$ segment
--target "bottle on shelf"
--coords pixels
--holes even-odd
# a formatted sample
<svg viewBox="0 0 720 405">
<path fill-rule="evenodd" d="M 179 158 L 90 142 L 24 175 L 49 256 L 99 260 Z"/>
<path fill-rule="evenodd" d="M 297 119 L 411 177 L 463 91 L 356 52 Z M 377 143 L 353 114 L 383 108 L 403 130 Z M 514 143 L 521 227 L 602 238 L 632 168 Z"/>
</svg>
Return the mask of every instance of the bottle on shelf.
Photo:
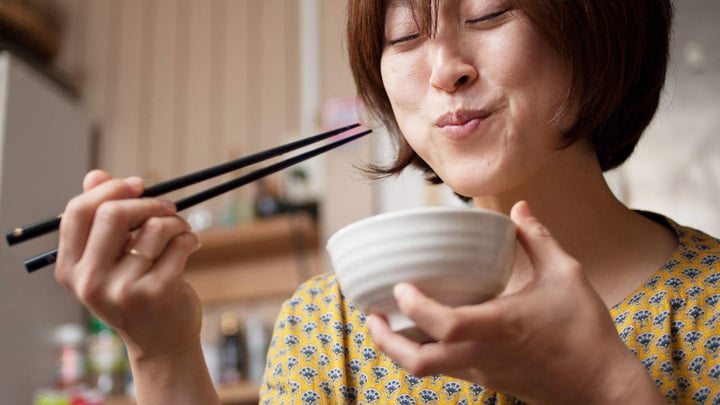
<svg viewBox="0 0 720 405">
<path fill-rule="evenodd" d="M 220 349 L 220 362 L 221 366 L 220 379 L 220 383 L 225 385 L 238 383 L 246 378 L 246 368 L 247 358 L 245 340 L 241 330 L 239 318 L 234 314 L 230 312 L 226 312 L 221 315 L 221 329 L 222 335 Z"/>
<path fill-rule="evenodd" d="M 88 325 L 89 333 L 87 339 L 87 350 L 89 377 L 89 383 L 107 396 L 119 396 L 125 393 L 124 384 L 127 362 L 123 343 L 119 336 L 105 323 L 97 317 L 91 316 Z"/>
</svg>

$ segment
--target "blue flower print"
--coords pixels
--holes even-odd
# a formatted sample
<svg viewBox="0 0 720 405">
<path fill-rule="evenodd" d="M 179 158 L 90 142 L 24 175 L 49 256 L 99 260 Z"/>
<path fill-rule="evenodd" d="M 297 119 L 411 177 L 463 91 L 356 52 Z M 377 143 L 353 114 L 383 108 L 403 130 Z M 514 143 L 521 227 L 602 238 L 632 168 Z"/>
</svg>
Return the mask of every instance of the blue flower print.
<svg viewBox="0 0 720 405">
<path fill-rule="evenodd" d="M 396 403 L 400 405 L 416 405 L 416 401 L 409 395 L 407 394 L 403 394 L 399 396 L 398 396 L 396 400 Z"/>
<path fill-rule="evenodd" d="M 651 370 L 658 358 L 658 355 L 653 355 L 643 360 L 642 363 L 648 371 L 652 371 Z"/>
<path fill-rule="evenodd" d="M 304 367 L 299 370 L 299 375 L 303 377 L 307 380 L 308 384 L 311 384 L 315 378 L 319 375 L 317 371 L 314 368 L 310 367 Z"/>
<path fill-rule="evenodd" d="M 353 387 L 348 387 L 344 385 L 340 387 L 340 392 L 343 397 L 347 402 L 351 403 L 355 403 L 357 400 L 358 396 L 358 392 L 357 388 Z"/>
<path fill-rule="evenodd" d="M 321 309 L 317 304 L 313 303 L 307 303 L 303 308 L 305 312 L 309 315 L 311 315 L 315 312 L 320 310 Z"/>
<path fill-rule="evenodd" d="M 677 377 L 678 387 L 680 390 L 680 392 L 687 392 L 690 386 L 691 388 L 691 383 L 687 378 L 680 376 L 681 377 Z"/>
<path fill-rule="evenodd" d="M 297 336 L 293 335 L 287 335 L 284 340 L 284 342 L 286 345 L 291 347 L 298 344 L 301 340 Z"/>
<path fill-rule="evenodd" d="M 703 348 L 710 354 L 711 354 L 713 359 L 717 359 L 719 356 L 718 352 L 720 349 L 720 336 L 712 336 L 704 343 Z"/>
<path fill-rule="evenodd" d="M 663 327 L 670 314 L 671 313 L 667 310 L 666 310 L 659 313 L 654 317 L 652 325 L 658 327 Z"/>
<path fill-rule="evenodd" d="M 327 327 L 328 324 L 330 320 L 332 320 L 333 315 L 330 313 L 325 313 L 319 317 L 319 320 Z"/>
<path fill-rule="evenodd" d="M 295 357 L 293 356 L 289 356 L 287 359 L 287 365 L 288 371 L 292 370 L 293 368 L 299 364 L 299 360 Z"/>
<path fill-rule="evenodd" d="M 676 320 L 671 322 L 670 328 L 670 332 L 672 337 L 676 337 L 680 335 L 684 329 L 686 325 L 684 321 L 678 320 Z"/>
<path fill-rule="evenodd" d="M 635 313 L 632 318 L 635 321 L 640 323 L 639 329 L 640 328 L 641 329 L 645 327 L 645 321 L 651 317 L 652 317 L 652 312 L 648 310 L 640 310 L 636 312 Z"/>
<path fill-rule="evenodd" d="M 653 341 L 655 337 L 655 334 L 650 332 L 646 332 L 639 335 L 635 338 L 635 342 L 639 343 L 645 350 L 647 353 L 650 349 L 650 345 Z"/>
<path fill-rule="evenodd" d="M 669 335 L 665 334 L 660 337 L 656 342 L 656 347 L 660 347 L 664 349 L 665 349 L 666 354 L 671 343 L 671 339 Z"/>
<path fill-rule="evenodd" d="M 695 346 L 698 341 L 702 338 L 703 335 L 704 334 L 698 331 L 689 331 L 685 336 L 683 340 L 684 341 L 691 344 L 692 349 L 695 350 Z"/>
<path fill-rule="evenodd" d="M 370 389 L 366 389 L 363 393 L 363 395 L 367 403 L 371 404 L 375 403 L 381 399 L 381 395 L 380 392 L 375 389 L 371 388 Z"/>
<path fill-rule="evenodd" d="M 343 371 L 339 368 L 334 368 L 327 372 L 328 377 L 329 377 L 334 381 L 338 380 L 338 379 L 342 378 L 343 375 Z"/>
<path fill-rule="evenodd" d="M 323 353 L 321 353 L 318 358 L 318 365 L 323 368 L 330 364 L 331 362 L 330 358 L 325 354 Z"/>
<path fill-rule="evenodd" d="M 353 375 L 357 374 L 361 369 L 362 365 L 360 361 L 356 359 L 354 359 L 349 362 L 349 368 Z"/>
<path fill-rule="evenodd" d="M 673 362 L 677 364 L 682 364 L 687 356 L 686 352 L 681 349 L 677 349 L 672 351 L 671 356 Z"/>
<path fill-rule="evenodd" d="M 671 380 L 674 374 L 674 370 L 672 362 L 668 360 L 660 364 L 659 369 L 662 373 L 666 375 L 667 375 Z"/>
<path fill-rule="evenodd" d="M 408 384 L 409 389 L 412 391 L 416 385 L 423 381 L 423 379 L 422 378 L 418 378 L 409 374 L 405 376 L 405 378 Z"/>
<path fill-rule="evenodd" d="M 711 309 L 715 310 L 715 308 L 718 302 L 720 302 L 720 294 L 714 294 L 705 298 L 704 303 L 711 307 Z"/>
<path fill-rule="evenodd" d="M 646 293 L 645 292 L 641 292 L 631 297 L 627 302 L 629 306 L 632 305 L 640 305 L 643 299 L 646 295 Z"/>
<path fill-rule="evenodd" d="M 312 321 L 310 321 L 305 323 L 302 329 L 304 333 L 308 336 L 311 336 L 318 326 L 316 322 Z"/>
<path fill-rule="evenodd" d="M 707 363 L 707 359 L 702 356 L 698 356 L 691 360 L 690 364 L 688 365 L 688 369 L 691 373 L 693 375 L 700 378 L 703 371 Z"/>
<path fill-rule="evenodd" d="M 377 366 L 373 366 L 372 369 L 375 379 L 375 383 L 378 383 L 389 374 L 389 370 L 385 367 Z"/>
<path fill-rule="evenodd" d="M 719 281 L 720 283 L 720 272 L 718 273 L 714 273 L 710 275 L 703 279 L 704 283 L 709 285 L 714 288 L 717 288 L 718 284 Z"/>
<path fill-rule="evenodd" d="M 485 388 L 478 384 L 472 384 L 468 387 L 473 396 L 474 400 L 478 400 L 476 399 L 483 393 L 484 389 Z"/>
<path fill-rule="evenodd" d="M 299 382 L 295 381 L 290 381 L 289 384 L 291 389 L 291 393 L 295 393 L 301 388 L 301 384 Z"/>
<path fill-rule="evenodd" d="M 295 326 L 301 323 L 303 320 L 302 318 L 296 315 L 288 315 L 285 320 L 286 320 L 287 323 L 294 327 Z"/>
<path fill-rule="evenodd" d="M 667 296 L 668 292 L 663 290 L 654 294 L 648 299 L 648 303 L 654 306 L 661 304 L 666 296 Z"/>
<path fill-rule="evenodd" d="M 362 353 L 363 357 L 366 362 L 368 361 L 375 360 L 378 358 L 376 351 L 371 347 L 367 346 L 362 349 Z"/>
<path fill-rule="evenodd" d="M 709 369 L 708 373 L 708 377 L 710 377 L 711 381 L 716 384 L 720 383 L 720 364 L 715 365 Z"/>
<path fill-rule="evenodd" d="M 384 385 L 384 389 L 388 396 L 388 399 L 392 396 L 394 392 L 398 390 L 401 386 L 401 382 L 396 379 L 394 379 L 389 381 Z"/>
<path fill-rule="evenodd" d="M 706 265 L 704 266 L 710 267 L 714 265 L 720 258 L 720 256 L 713 254 L 705 256 L 701 261 L 701 264 Z"/>
<path fill-rule="evenodd" d="M 442 389 L 448 399 L 448 400 L 452 400 L 461 390 L 461 387 L 459 383 L 452 381 L 454 382 L 450 382 L 443 384 Z"/>
<path fill-rule="evenodd" d="M 627 310 L 629 311 L 625 311 L 620 314 L 617 315 L 613 320 L 615 324 L 623 324 L 629 315 L 630 315 L 631 311 Z"/>
<path fill-rule="evenodd" d="M 686 313 L 687 316 L 693 319 L 693 323 L 697 324 L 697 323 L 705 314 L 705 310 L 699 306 L 695 305 L 691 307 L 690 307 Z"/>
<path fill-rule="evenodd" d="M 317 336 L 318 339 L 323 347 L 324 347 L 329 343 L 332 341 L 332 336 L 328 334 L 324 333 L 319 333 Z"/>
<path fill-rule="evenodd" d="M 353 343 L 357 346 L 355 347 L 360 348 L 365 341 L 366 338 L 364 334 L 359 332 L 355 334 L 353 338 Z"/>
<path fill-rule="evenodd" d="M 424 389 L 419 391 L 418 395 L 422 402 L 422 404 L 426 405 L 435 404 L 440 398 L 438 394 L 434 390 L 428 389 Z"/>
<path fill-rule="evenodd" d="M 685 295 L 691 298 L 695 298 L 706 291 L 705 290 L 704 288 L 699 286 L 694 286 L 689 288 L 685 291 Z"/>
<path fill-rule="evenodd" d="M 326 398 L 330 398 L 332 396 L 333 392 L 332 386 L 330 382 L 328 381 L 322 381 L 318 386 L 322 391 Z"/>
<path fill-rule="evenodd" d="M 317 347 L 314 345 L 310 344 L 304 346 L 300 349 L 300 353 L 304 355 L 306 359 L 311 359 L 317 351 Z"/>
<path fill-rule="evenodd" d="M 302 404 L 305 405 L 313 405 L 317 404 L 321 397 L 314 391 L 305 391 L 301 397 Z"/>
<path fill-rule="evenodd" d="M 692 400 L 693 400 L 697 403 L 703 404 L 708 398 L 711 393 L 711 391 L 709 387 L 702 387 L 696 391 L 692 396 Z"/>
<path fill-rule="evenodd" d="M 665 281 L 663 284 L 667 287 L 671 288 L 672 290 L 677 292 L 679 288 L 680 287 L 684 284 L 683 280 L 677 277 L 672 277 Z"/>
</svg>

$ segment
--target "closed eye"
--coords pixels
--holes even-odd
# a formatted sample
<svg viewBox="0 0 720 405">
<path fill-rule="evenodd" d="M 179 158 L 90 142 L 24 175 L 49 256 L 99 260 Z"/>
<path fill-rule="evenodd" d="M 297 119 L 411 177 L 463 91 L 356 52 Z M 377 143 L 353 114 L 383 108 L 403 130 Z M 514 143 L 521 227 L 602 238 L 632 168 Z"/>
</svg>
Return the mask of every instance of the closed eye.
<svg viewBox="0 0 720 405">
<path fill-rule="evenodd" d="M 472 19 L 466 21 L 467 24 L 471 24 L 489 21 L 495 20 L 504 15 L 510 11 L 511 10 L 507 9 L 505 10 L 504 10 L 485 15 L 478 18 Z"/>
<path fill-rule="evenodd" d="M 413 34 L 407 35 L 402 37 L 386 41 L 386 46 L 391 46 L 399 44 L 405 42 L 411 41 L 415 39 L 419 38 L 420 34 L 419 33 L 415 33 Z"/>
</svg>

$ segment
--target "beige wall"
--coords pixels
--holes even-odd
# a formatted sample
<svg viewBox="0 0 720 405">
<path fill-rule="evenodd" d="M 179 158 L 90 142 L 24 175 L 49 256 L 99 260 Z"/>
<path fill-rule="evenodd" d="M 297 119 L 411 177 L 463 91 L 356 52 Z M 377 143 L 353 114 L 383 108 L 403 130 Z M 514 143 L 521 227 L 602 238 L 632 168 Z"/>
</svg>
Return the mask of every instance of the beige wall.
<svg viewBox="0 0 720 405">
<path fill-rule="evenodd" d="M 53 6 L 61 13 L 65 28 L 62 53 L 56 64 L 79 84 L 86 110 L 97 130 L 99 145 L 96 165 L 118 176 L 138 174 L 152 182 L 166 179 L 299 137 L 300 121 L 300 0 L 35 0 Z M 370 142 L 363 141 L 321 159 L 325 198 L 323 210 L 324 234 L 372 212 L 372 186 L 358 181 L 351 164 L 365 162 Z M 321 47 L 319 68 L 322 79 L 320 93 L 321 100 L 353 96 L 355 92 L 347 64 L 343 36 L 345 0 L 319 0 Z M 221 198 L 209 205 L 223 203 Z"/>
</svg>

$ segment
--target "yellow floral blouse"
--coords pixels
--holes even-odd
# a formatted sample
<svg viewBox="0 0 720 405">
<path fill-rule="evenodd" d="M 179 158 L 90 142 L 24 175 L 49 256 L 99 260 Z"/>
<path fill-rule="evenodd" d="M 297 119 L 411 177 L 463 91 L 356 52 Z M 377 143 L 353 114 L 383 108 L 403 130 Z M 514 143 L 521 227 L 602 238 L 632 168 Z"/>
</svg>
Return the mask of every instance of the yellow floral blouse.
<svg viewBox="0 0 720 405">
<path fill-rule="evenodd" d="M 285 303 L 277 321 L 267 360 L 265 375 L 261 387 L 261 404 L 275 405 L 366 404 L 434 405 L 448 404 L 524 404 L 520 400 L 486 389 L 480 385 L 440 375 L 417 378 L 402 369 L 377 349 L 371 341 L 365 323 L 365 316 L 345 300 L 332 274 L 326 274 L 309 280 Z M 621 337 L 633 353 L 641 360 L 670 404 L 720 404 L 720 267 L 720 242 L 702 232 L 667 221 L 677 232 L 679 244 L 671 260 L 655 273 L 648 281 L 610 311 Z"/>
</svg>

